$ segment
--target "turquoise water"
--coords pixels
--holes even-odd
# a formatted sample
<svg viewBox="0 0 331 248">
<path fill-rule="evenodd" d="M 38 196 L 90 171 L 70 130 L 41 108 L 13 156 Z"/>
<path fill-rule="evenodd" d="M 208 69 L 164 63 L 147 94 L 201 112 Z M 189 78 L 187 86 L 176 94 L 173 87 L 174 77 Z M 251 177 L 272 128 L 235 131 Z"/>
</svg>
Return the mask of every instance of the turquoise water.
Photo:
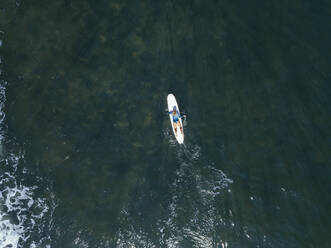
<svg viewBox="0 0 331 248">
<path fill-rule="evenodd" d="M 2 1 L 0 8 L 1 105 L 0 230 L 0 247 L 214 247 L 328 247 L 330 242 L 331 220 L 330 173 L 331 151 L 330 79 L 331 5 L 326 1 L 257 2 L 230 1 L 72 1 Z M 185 131 L 185 146 L 178 145 L 171 131 L 168 115 L 164 113 L 167 93 L 175 93 L 180 108 L 188 115 Z"/>
</svg>

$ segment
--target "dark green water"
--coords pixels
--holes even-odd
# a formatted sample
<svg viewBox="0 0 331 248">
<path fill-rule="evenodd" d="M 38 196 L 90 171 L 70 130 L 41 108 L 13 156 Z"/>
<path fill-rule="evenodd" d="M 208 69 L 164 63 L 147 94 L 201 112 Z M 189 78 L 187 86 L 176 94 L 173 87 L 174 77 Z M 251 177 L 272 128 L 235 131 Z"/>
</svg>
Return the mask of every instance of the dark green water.
<svg viewBox="0 0 331 248">
<path fill-rule="evenodd" d="M 331 219 L 331 99 L 331 33 L 331 1 L 228 1 L 147 1 L 80 0 L 48 1 L 33 0 L 25 1 L 0 0 L 1 107 L 0 246 L 17 247 L 82 247 L 262 247 L 330 247 Z M 180 108 L 185 110 L 188 116 L 185 132 L 185 146 L 179 146 L 172 135 L 168 116 L 164 113 L 167 95 L 170 91 L 176 95 Z"/>
</svg>

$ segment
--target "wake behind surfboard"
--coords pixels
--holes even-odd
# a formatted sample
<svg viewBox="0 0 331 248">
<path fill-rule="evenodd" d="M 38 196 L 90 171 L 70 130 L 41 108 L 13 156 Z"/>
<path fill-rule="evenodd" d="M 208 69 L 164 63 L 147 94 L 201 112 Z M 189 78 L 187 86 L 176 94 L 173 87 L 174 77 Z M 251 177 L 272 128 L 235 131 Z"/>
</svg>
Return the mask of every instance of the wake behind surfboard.
<svg viewBox="0 0 331 248">
<path fill-rule="evenodd" d="M 181 132 L 179 127 L 177 128 L 177 132 L 175 132 L 174 124 L 173 122 L 173 118 L 171 114 L 169 114 L 171 124 L 173 132 L 175 136 L 177 141 L 179 144 L 183 144 L 184 142 L 184 129 L 182 129 L 183 131 L 183 133 Z M 174 110 L 173 109 L 175 106 L 177 110 L 180 115 L 180 111 L 176 100 L 174 95 L 173 94 L 169 94 L 167 97 L 168 111 Z M 179 122 L 181 127 L 183 128 L 183 124 L 181 118 L 179 118 Z"/>
</svg>

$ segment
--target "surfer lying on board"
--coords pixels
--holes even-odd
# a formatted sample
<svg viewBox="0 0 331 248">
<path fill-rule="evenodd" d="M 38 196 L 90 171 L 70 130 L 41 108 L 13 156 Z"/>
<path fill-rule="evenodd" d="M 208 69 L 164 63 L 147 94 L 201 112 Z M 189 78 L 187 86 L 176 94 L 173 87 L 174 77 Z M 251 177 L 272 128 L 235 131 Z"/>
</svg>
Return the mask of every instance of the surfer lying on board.
<svg viewBox="0 0 331 248">
<path fill-rule="evenodd" d="M 180 123 L 179 118 L 182 118 L 177 110 L 176 106 L 174 106 L 173 109 L 173 111 L 170 111 L 169 114 L 171 114 L 173 119 L 173 123 L 176 135 L 177 135 L 177 126 L 181 127 L 180 128 L 181 133 L 183 134 L 183 129 Z"/>
</svg>

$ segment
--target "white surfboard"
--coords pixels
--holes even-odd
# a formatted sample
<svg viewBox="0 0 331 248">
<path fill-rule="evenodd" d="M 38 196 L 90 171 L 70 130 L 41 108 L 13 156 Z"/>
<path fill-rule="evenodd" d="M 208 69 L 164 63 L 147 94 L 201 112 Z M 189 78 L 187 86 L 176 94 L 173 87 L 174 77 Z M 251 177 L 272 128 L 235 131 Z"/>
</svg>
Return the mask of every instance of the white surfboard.
<svg viewBox="0 0 331 248">
<path fill-rule="evenodd" d="M 183 133 L 181 133 L 180 129 L 181 128 L 177 127 L 177 131 L 176 133 L 174 127 L 173 123 L 173 119 L 171 114 L 169 114 L 171 124 L 173 132 L 179 144 L 183 144 L 184 140 L 184 129 L 183 129 Z M 168 111 L 172 111 L 174 107 L 175 105 L 179 114 L 180 114 L 180 111 L 174 95 L 173 94 L 169 94 L 167 97 Z M 184 127 L 183 126 L 181 118 L 179 118 L 179 121 L 182 128 Z"/>
</svg>

